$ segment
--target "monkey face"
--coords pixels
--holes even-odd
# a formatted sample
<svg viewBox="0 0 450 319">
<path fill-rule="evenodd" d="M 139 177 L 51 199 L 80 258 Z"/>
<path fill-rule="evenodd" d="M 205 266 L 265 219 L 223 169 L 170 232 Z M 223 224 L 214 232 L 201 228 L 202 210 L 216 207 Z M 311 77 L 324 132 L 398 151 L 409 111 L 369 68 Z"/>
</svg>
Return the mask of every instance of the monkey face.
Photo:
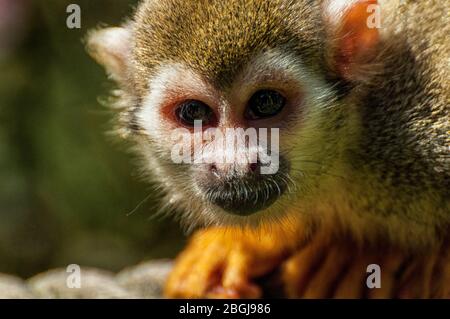
<svg viewBox="0 0 450 319">
<path fill-rule="evenodd" d="M 340 106 L 334 84 L 327 81 L 328 73 L 324 51 L 326 42 L 320 4 L 299 0 L 286 4 L 286 0 L 266 1 L 253 0 L 239 1 L 170 1 L 144 1 L 129 27 L 99 31 L 90 38 L 92 52 L 108 69 L 122 89 L 120 103 L 125 109 L 121 114 L 122 131 L 127 130 L 137 144 L 136 148 L 143 157 L 143 168 L 159 181 L 168 197 L 165 201 L 169 206 L 179 208 L 206 224 L 221 222 L 258 222 L 267 218 L 276 218 L 314 200 L 319 200 L 340 159 L 349 131 L 347 113 L 350 109 Z M 228 138 L 231 130 L 233 138 Z"/>
<path fill-rule="evenodd" d="M 173 65 L 162 68 L 151 85 L 151 90 L 138 117 L 146 132 L 161 132 L 161 125 L 170 142 L 166 138 L 165 155 L 172 164 L 169 170 L 176 171 L 176 176 L 183 176 L 192 187 L 190 191 L 194 193 L 196 200 L 213 210 L 240 216 L 248 216 L 265 210 L 281 198 L 289 187 L 290 179 L 290 161 L 280 151 L 280 135 L 288 131 L 290 114 L 302 104 L 302 91 L 298 88 L 293 79 L 289 80 L 282 75 L 269 72 L 257 71 L 254 65 L 247 68 L 234 85 L 225 89 L 218 88 L 185 66 Z"/>
<path fill-rule="evenodd" d="M 239 72 L 230 85 L 219 85 L 198 73 L 187 65 L 167 63 L 156 71 L 149 83 L 149 90 L 135 116 L 145 138 L 142 142 L 142 149 L 147 149 L 146 164 L 150 170 L 157 168 L 157 178 L 162 180 L 171 199 L 188 211 L 196 210 L 211 220 L 246 221 L 256 221 L 280 216 L 293 201 L 301 203 L 305 196 L 317 193 L 316 189 L 323 181 L 325 170 L 332 165 L 337 147 L 334 143 L 338 136 L 327 134 L 326 128 L 335 124 L 335 112 L 329 112 L 331 101 L 335 101 L 334 94 L 323 79 L 311 75 L 298 56 L 286 54 L 276 49 L 256 54 Z"/>
<path fill-rule="evenodd" d="M 279 153 L 279 129 L 276 125 L 282 125 L 288 106 L 288 101 L 283 94 L 274 89 L 258 89 L 249 99 L 239 96 L 242 92 L 238 89 L 234 93 L 217 90 L 211 94 L 201 90 L 196 92 L 197 100 L 189 98 L 168 106 L 168 110 L 163 111 L 162 118 L 170 125 L 174 126 L 175 133 L 180 133 L 171 136 L 178 144 L 172 144 L 171 158 L 173 162 L 187 164 L 184 174 L 192 175 L 192 183 L 203 201 L 216 206 L 231 214 L 247 216 L 267 208 L 283 195 L 286 189 L 289 164 Z M 177 93 L 173 92 L 175 101 Z M 221 98 L 213 98 L 217 94 Z M 244 106 L 241 101 L 246 101 Z M 259 124 L 259 128 L 254 127 Z"/>
<path fill-rule="evenodd" d="M 195 192 L 197 200 L 217 210 L 240 216 L 247 216 L 268 208 L 282 196 L 288 187 L 290 162 L 280 154 L 280 128 L 288 126 L 287 117 L 301 102 L 301 92 L 293 86 L 281 83 L 274 77 L 269 79 L 266 72 L 262 82 L 255 70 L 248 70 L 254 80 L 242 76 L 235 85 L 225 89 L 218 88 L 185 66 L 173 65 L 164 67 L 155 78 L 151 85 L 151 90 L 138 117 L 147 133 L 161 131 L 160 123 L 164 123 L 164 132 L 170 140 L 164 148 L 166 152 L 167 160 L 179 165 L 170 167 L 179 176 L 185 176 Z"/>
</svg>

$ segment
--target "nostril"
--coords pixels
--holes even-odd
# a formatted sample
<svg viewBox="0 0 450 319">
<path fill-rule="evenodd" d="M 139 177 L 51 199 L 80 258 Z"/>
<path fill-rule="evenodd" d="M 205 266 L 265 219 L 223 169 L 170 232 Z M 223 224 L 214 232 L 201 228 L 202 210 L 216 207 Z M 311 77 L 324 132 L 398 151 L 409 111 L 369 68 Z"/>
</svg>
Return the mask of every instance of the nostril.
<svg viewBox="0 0 450 319">
<path fill-rule="evenodd" d="M 259 162 L 255 163 L 251 163 L 249 166 L 249 168 L 250 172 L 255 173 L 258 169 L 260 165 L 259 166 Z"/>
<path fill-rule="evenodd" d="M 216 164 L 212 164 L 209 166 L 209 170 L 214 176 L 219 177 L 220 177 L 219 174 L 218 169 Z"/>
</svg>

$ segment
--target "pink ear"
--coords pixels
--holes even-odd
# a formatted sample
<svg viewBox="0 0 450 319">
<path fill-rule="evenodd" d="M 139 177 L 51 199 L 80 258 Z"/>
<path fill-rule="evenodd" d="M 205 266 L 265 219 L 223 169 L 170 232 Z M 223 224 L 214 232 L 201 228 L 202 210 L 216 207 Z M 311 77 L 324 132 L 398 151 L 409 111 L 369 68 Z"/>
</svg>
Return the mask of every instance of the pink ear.
<svg viewBox="0 0 450 319">
<path fill-rule="evenodd" d="M 338 73 L 344 78 L 350 81 L 358 80 L 358 67 L 370 61 L 379 42 L 379 30 L 377 24 L 373 20 L 379 18 L 376 14 L 379 9 L 377 0 L 328 0 L 326 10 L 326 19 L 329 29 L 329 33 L 335 40 L 332 56 L 333 66 Z"/>
<path fill-rule="evenodd" d="M 131 48 L 131 31 L 124 27 L 111 27 L 108 28 L 92 31 L 88 34 L 87 43 L 87 48 L 90 55 L 100 64 L 104 66 L 108 73 L 112 76 L 114 80 L 121 81 L 125 80 L 129 55 Z"/>
</svg>

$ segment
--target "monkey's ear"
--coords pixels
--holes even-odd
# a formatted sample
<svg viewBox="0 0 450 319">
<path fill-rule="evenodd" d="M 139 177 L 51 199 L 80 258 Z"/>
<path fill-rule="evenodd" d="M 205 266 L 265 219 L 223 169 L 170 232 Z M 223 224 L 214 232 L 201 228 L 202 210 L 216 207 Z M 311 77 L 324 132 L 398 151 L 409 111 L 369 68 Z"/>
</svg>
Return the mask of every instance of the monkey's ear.
<svg viewBox="0 0 450 319">
<path fill-rule="evenodd" d="M 379 26 L 380 28 L 378 0 L 326 0 L 324 5 L 325 19 L 329 35 L 332 39 L 331 46 L 328 50 L 330 55 L 329 57 L 333 68 L 340 76 L 349 81 L 359 81 L 364 75 L 364 66 L 373 58 L 380 41 Z"/>
<path fill-rule="evenodd" d="M 126 74 L 128 66 L 132 43 L 131 38 L 131 31 L 125 27 L 111 27 L 92 31 L 88 34 L 86 42 L 86 47 L 89 54 L 100 64 L 105 67 L 106 71 L 110 74 L 113 79 L 117 81 L 126 81 Z"/>
</svg>

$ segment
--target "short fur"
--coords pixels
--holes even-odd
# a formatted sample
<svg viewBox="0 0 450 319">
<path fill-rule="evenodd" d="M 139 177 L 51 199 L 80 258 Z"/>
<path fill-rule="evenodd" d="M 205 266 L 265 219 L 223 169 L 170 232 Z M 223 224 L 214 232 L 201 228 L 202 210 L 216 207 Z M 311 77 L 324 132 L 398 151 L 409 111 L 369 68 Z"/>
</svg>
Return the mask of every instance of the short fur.
<svg viewBox="0 0 450 319">
<path fill-rule="evenodd" d="M 450 25 L 444 13 L 449 11 L 447 1 L 382 1 L 383 21 L 382 39 L 375 58 L 360 66 L 358 80 L 351 82 L 343 80 L 333 67 L 333 32 L 324 20 L 323 1 L 301 0 L 195 0 L 148 0 L 141 3 L 133 19 L 126 27 L 131 34 L 125 73 L 115 79 L 121 85 L 119 130 L 134 141 L 137 150 L 143 157 L 145 170 L 160 182 L 165 192 L 167 205 L 183 209 L 188 224 L 250 223 L 262 226 L 281 220 L 305 220 L 319 227 L 326 227 L 332 236 L 347 233 L 363 242 L 390 242 L 409 247 L 425 247 L 439 243 L 447 237 L 450 221 L 449 187 L 450 167 L 449 148 L 450 56 Z M 283 151 L 293 165 L 290 178 L 291 192 L 260 216 L 247 218 L 232 218 L 219 209 L 203 203 L 193 187 L 188 168 L 171 163 L 158 116 L 155 112 L 153 132 L 143 126 L 143 116 L 146 103 L 156 103 L 152 86 L 157 86 L 166 69 L 184 68 L 205 83 L 225 92 L 248 67 L 275 62 L 290 65 L 291 70 L 309 91 L 308 110 L 302 125 L 295 125 L 281 138 L 288 146 Z M 105 64 L 99 56 L 94 31 L 88 43 L 92 54 Z"/>
</svg>

